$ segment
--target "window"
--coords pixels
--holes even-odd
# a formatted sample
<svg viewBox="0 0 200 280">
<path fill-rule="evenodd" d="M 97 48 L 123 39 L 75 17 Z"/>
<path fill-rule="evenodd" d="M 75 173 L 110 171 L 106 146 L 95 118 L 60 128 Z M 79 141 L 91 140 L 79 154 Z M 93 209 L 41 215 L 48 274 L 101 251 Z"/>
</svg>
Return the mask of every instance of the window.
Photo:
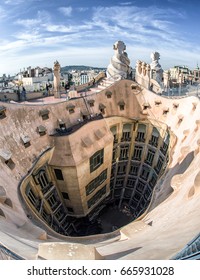
<svg viewBox="0 0 200 280">
<path fill-rule="evenodd" d="M 166 133 L 165 138 L 163 142 L 163 144 L 160 149 L 163 154 L 166 155 L 168 149 L 169 143 L 169 134 L 167 134 Z"/>
<path fill-rule="evenodd" d="M 136 191 L 133 198 L 135 201 L 139 201 L 141 198 L 141 194 L 140 193 Z"/>
<path fill-rule="evenodd" d="M 112 162 L 115 162 L 116 160 L 116 148 L 114 148 L 113 151 L 112 158 Z"/>
<path fill-rule="evenodd" d="M 90 173 L 97 169 L 103 162 L 104 152 L 103 148 L 102 150 L 97 151 L 90 159 Z"/>
<path fill-rule="evenodd" d="M 144 209 L 143 208 L 146 206 L 146 202 L 144 198 L 142 198 L 140 202 L 140 206 L 139 204 L 140 208 Z"/>
<path fill-rule="evenodd" d="M 126 172 L 127 162 L 119 162 L 118 165 L 118 169 L 117 174 L 120 175 L 121 174 L 125 174 Z"/>
<path fill-rule="evenodd" d="M 155 153 L 153 150 L 149 149 L 148 152 L 147 156 L 145 160 L 146 163 L 151 166 L 152 165 Z"/>
<path fill-rule="evenodd" d="M 131 197 L 133 190 L 134 189 L 125 189 L 124 194 L 124 198 L 126 198 L 126 199 Z"/>
<path fill-rule="evenodd" d="M 158 132 L 157 128 L 154 127 L 152 133 L 151 140 L 150 138 L 149 144 L 155 147 L 159 146 L 158 145 L 159 135 L 159 130 Z"/>
<path fill-rule="evenodd" d="M 150 144 L 156 147 L 158 146 L 158 139 L 160 139 L 156 136 L 152 135 L 150 142 L 149 140 L 149 144 Z"/>
<path fill-rule="evenodd" d="M 122 142 L 125 141 L 130 141 L 131 139 L 131 128 L 132 128 L 131 124 L 127 123 L 129 124 L 125 124 L 123 125 L 122 136 L 121 140 Z"/>
<path fill-rule="evenodd" d="M 114 144 L 118 142 L 117 135 L 115 133 L 113 136 L 114 138 L 114 142 L 113 140 Z"/>
<path fill-rule="evenodd" d="M 120 106 L 119 104 L 120 111 L 124 110 L 124 105 L 122 103 Z"/>
<path fill-rule="evenodd" d="M 53 193 L 51 193 L 47 199 L 47 203 L 48 202 L 50 206 L 53 211 L 57 208 L 60 203 L 59 199 L 58 198 L 58 197 L 54 191 Z"/>
<path fill-rule="evenodd" d="M 110 129 L 112 133 L 114 138 L 114 143 L 113 141 L 114 144 L 118 142 L 117 131 L 117 127 L 115 126 L 111 127 Z"/>
<path fill-rule="evenodd" d="M 135 140 L 138 142 L 145 142 L 145 133 L 143 132 L 139 132 L 138 131 L 137 136 Z"/>
<path fill-rule="evenodd" d="M 106 194 L 106 185 L 101 189 L 90 199 L 89 199 L 87 203 L 88 207 L 89 208 L 90 208 Z"/>
<path fill-rule="evenodd" d="M 126 103 L 122 100 L 118 102 L 118 105 L 121 111 L 124 110 L 125 104 Z"/>
<path fill-rule="evenodd" d="M 33 206 L 35 206 L 37 201 L 37 197 L 36 196 L 31 188 L 31 186 L 29 183 L 26 188 L 26 195 Z"/>
<path fill-rule="evenodd" d="M 144 166 L 142 166 L 142 169 L 140 177 L 144 180 L 147 181 L 150 173 L 150 169 L 148 167 Z"/>
<path fill-rule="evenodd" d="M 129 130 L 129 132 L 127 131 L 128 132 L 123 132 L 122 135 L 121 141 L 130 141 L 131 139 L 131 135 Z"/>
<path fill-rule="evenodd" d="M 134 150 L 133 156 L 132 159 L 134 160 L 141 161 L 142 157 L 143 147 L 141 146 L 135 145 Z"/>
<path fill-rule="evenodd" d="M 159 156 L 157 164 L 155 168 L 156 173 L 159 174 L 162 168 L 164 161 L 164 159 L 160 156 Z"/>
<path fill-rule="evenodd" d="M 118 178 L 116 179 L 115 188 L 122 188 L 123 186 L 124 181 L 125 177 L 120 177 L 122 178 Z"/>
<path fill-rule="evenodd" d="M 63 176 L 62 171 L 61 169 L 54 169 L 54 173 L 55 173 L 57 181 L 58 180 L 64 180 Z"/>
<path fill-rule="evenodd" d="M 116 164 L 113 164 L 112 166 L 111 173 L 111 177 L 114 177 L 115 176 L 116 168 Z"/>
<path fill-rule="evenodd" d="M 119 198 L 121 196 L 122 190 L 123 189 L 115 189 L 114 192 L 114 196 L 115 198 Z"/>
<path fill-rule="evenodd" d="M 131 188 L 133 188 L 135 185 L 136 179 L 135 178 L 131 178 L 129 177 L 127 181 L 127 183 L 126 187 Z"/>
<path fill-rule="evenodd" d="M 56 212 L 55 215 L 56 219 L 60 222 L 65 216 L 65 211 L 63 207 L 62 206 L 60 207 L 59 208 Z"/>
<path fill-rule="evenodd" d="M 142 193 L 145 187 L 145 183 L 141 182 L 143 181 L 138 180 L 138 181 L 136 189 L 140 192 Z"/>
<path fill-rule="evenodd" d="M 33 175 L 34 179 L 35 179 L 37 184 L 39 184 L 43 193 L 43 194 L 47 192 L 51 186 L 51 184 L 47 175 L 45 169 L 42 169 L 38 171 L 36 175 Z"/>
<path fill-rule="evenodd" d="M 144 199 L 149 200 L 150 200 L 152 193 L 152 191 L 149 187 L 149 185 L 145 190 L 144 195 Z"/>
<path fill-rule="evenodd" d="M 44 220 L 49 224 L 51 223 L 52 218 L 50 214 L 49 215 L 43 207 L 42 210 L 41 215 Z"/>
<path fill-rule="evenodd" d="M 114 179 L 111 179 L 110 182 L 110 190 L 112 191 L 114 187 Z"/>
<path fill-rule="evenodd" d="M 146 129 L 146 125 L 142 124 L 139 124 L 138 126 L 138 130 L 136 139 L 134 139 L 138 142 L 145 142 L 145 137 Z"/>
<path fill-rule="evenodd" d="M 68 193 L 64 192 L 62 192 L 62 195 L 64 199 L 69 200 L 69 196 Z"/>
<path fill-rule="evenodd" d="M 132 162 L 131 161 L 130 172 L 128 172 L 132 175 L 137 176 L 139 171 L 140 165 L 136 164 Z"/>
<path fill-rule="evenodd" d="M 135 213 L 135 209 L 137 206 L 138 202 L 134 200 L 131 200 L 131 204 L 130 208 L 132 211 L 131 210 L 132 214 L 134 210 Z"/>
<path fill-rule="evenodd" d="M 88 196 L 90 194 L 98 187 L 107 179 L 107 169 L 105 170 L 98 176 L 93 180 L 86 186 L 86 195 Z"/>
<path fill-rule="evenodd" d="M 157 176 L 154 174 L 152 174 L 152 176 L 149 182 L 149 186 L 153 188 L 156 184 L 157 180 Z"/>
<path fill-rule="evenodd" d="M 164 142 L 163 143 L 163 144 L 161 148 L 160 149 L 163 154 L 166 155 L 168 148 L 168 144 Z"/>
<path fill-rule="evenodd" d="M 129 145 L 122 145 L 124 146 L 120 146 L 120 160 L 123 160 L 128 159 Z"/>
</svg>

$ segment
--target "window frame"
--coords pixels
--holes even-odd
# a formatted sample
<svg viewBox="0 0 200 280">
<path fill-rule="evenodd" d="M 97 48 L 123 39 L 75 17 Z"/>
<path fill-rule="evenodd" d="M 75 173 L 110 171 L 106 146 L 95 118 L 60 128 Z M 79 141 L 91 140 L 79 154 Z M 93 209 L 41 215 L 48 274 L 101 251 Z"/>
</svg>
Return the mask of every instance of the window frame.
<svg viewBox="0 0 200 280">
<path fill-rule="evenodd" d="M 104 149 L 102 149 L 98 151 L 93 154 L 90 158 L 90 173 L 91 173 L 97 169 L 103 164 L 104 158 Z"/>
</svg>

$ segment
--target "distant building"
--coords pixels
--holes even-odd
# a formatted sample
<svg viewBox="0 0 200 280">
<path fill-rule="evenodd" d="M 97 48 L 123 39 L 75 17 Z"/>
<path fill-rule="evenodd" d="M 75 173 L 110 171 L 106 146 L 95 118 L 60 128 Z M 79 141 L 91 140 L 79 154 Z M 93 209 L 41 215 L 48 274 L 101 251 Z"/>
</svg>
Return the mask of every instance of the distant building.
<svg viewBox="0 0 200 280">
<path fill-rule="evenodd" d="M 198 65 L 197 63 L 197 67 L 194 69 L 193 73 L 194 81 L 200 81 L 200 70 Z"/>
<path fill-rule="evenodd" d="M 179 75 L 182 74 L 183 78 L 184 81 L 191 80 L 192 76 L 192 71 L 186 66 L 175 66 L 172 68 L 170 68 L 170 78 L 175 81 L 178 81 L 179 79 Z"/>
<path fill-rule="evenodd" d="M 80 78 L 80 84 L 84 84 L 89 82 L 89 77 L 87 73 L 81 73 Z"/>
<path fill-rule="evenodd" d="M 42 68 L 39 67 L 33 68 L 32 69 L 30 65 L 28 68 L 21 71 L 16 75 L 15 79 L 23 85 L 27 91 L 33 91 L 40 90 L 44 88 L 45 88 L 47 82 L 52 82 L 53 80 L 53 74 L 52 69 L 46 67 Z"/>
</svg>

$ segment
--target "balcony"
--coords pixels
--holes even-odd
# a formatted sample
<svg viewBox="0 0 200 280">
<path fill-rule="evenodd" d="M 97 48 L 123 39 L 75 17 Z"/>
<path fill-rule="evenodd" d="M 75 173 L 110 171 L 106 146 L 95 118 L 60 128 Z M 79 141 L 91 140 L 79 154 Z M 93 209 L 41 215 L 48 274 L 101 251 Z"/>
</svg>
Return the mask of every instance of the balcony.
<svg viewBox="0 0 200 280">
<path fill-rule="evenodd" d="M 79 119 L 78 118 L 78 123 L 75 124 L 70 127 L 66 128 L 62 127 L 64 128 L 57 128 L 55 129 L 55 133 L 54 133 L 49 136 L 64 136 L 69 135 L 75 132 L 83 126 L 88 123 L 92 121 L 103 119 L 103 118 L 102 114 L 97 114 L 93 115 L 88 115 L 86 119 L 83 120 Z"/>
</svg>

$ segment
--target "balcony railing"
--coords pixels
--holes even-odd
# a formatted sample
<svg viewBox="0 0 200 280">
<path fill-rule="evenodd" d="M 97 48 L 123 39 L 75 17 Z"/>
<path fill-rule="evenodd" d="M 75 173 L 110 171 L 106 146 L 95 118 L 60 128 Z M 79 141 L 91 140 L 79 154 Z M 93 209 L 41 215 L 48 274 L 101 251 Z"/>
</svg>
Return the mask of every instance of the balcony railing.
<svg viewBox="0 0 200 280">
<path fill-rule="evenodd" d="M 79 118 L 78 123 L 75 124 L 70 127 L 66 128 L 57 128 L 55 129 L 55 133 L 51 134 L 51 136 L 64 136 L 69 135 L 73 133 L 79 129 L 86 124 L 92 121 L 103 119 L 103 118 L 102 114 L 97 114 L 93 115 L 88 115 L 87 119 L 81 120 Z"/>
</svg>

